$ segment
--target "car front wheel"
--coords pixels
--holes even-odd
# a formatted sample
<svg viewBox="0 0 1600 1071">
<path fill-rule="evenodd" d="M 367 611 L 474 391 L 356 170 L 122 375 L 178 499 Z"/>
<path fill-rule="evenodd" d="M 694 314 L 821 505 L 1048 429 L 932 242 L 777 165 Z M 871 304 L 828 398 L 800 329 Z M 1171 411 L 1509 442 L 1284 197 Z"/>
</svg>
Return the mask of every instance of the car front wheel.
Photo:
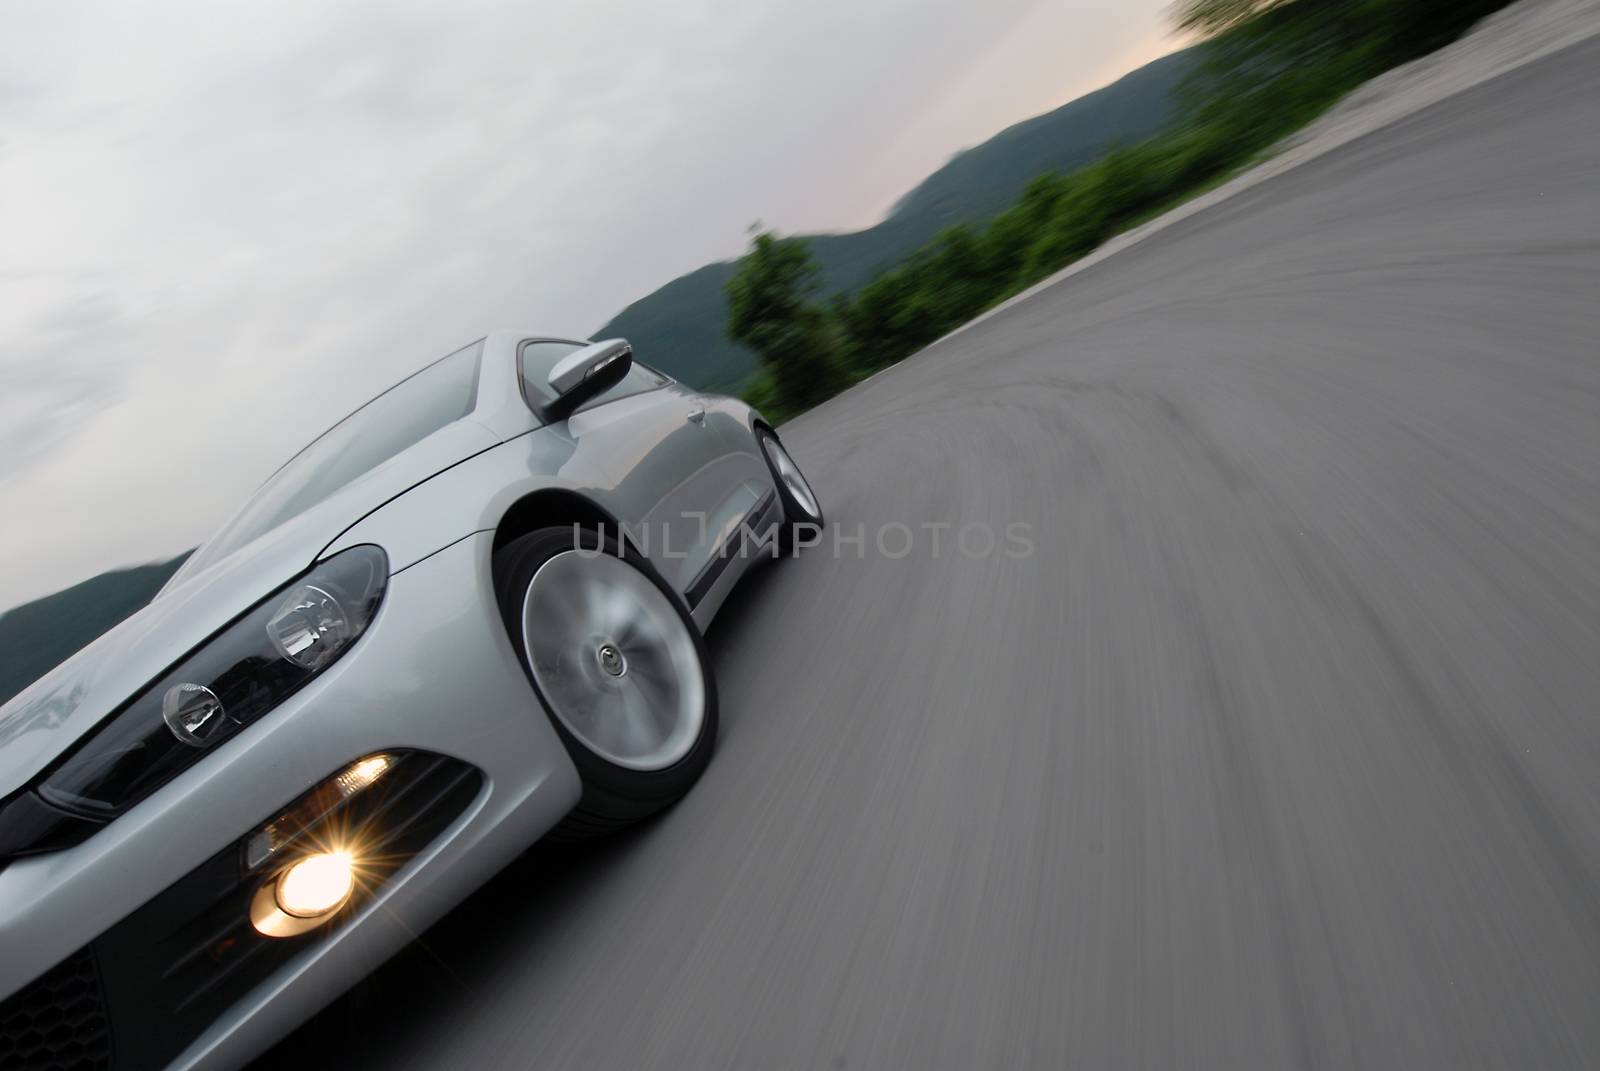
<svg viewBox="0 0 1600 1071">
<path fill-rule="evenodd" d="M 616 538 L 570 527 L 545 528 L 512 540 L 495 554 L 496 596 L 516 650 L 579 772 L 584 792 L 576 809 L 552 833 L 562 839 L 586 838 L 611 832 L 666 807 L 687 792 L 709 763 L 717 728 L 716 690 L 704 644 L 685 608 L 649 565 Z"/>
</svg>

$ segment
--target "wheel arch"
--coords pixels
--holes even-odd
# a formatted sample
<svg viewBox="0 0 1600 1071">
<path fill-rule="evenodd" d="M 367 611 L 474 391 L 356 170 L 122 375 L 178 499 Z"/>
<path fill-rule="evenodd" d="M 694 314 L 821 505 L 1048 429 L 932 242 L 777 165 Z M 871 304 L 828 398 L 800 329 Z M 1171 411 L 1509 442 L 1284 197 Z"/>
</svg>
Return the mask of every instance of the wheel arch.
<svg viewBox="0 0 1600 1071">
<path fill-rule="evenodd" d="M 750 412 L 749 423 L 752 434 L 765 430 L 782 441 L 775 427 L 758 412 L 752 408 Z"/>
<path fill-rule="evenodd" d="M 561 488 L 544 488 L 527 494 L 513 502 L 502 515 L 495 528 L 493 550 L 497 551 L 511 541 L 541 528 L 576 524 L 588 528 L 604 527 L 617 534 L 634 549 L 638 549 L 631 535 L 616 517 L 594 500 L 576 492 Z"/>
</svg>

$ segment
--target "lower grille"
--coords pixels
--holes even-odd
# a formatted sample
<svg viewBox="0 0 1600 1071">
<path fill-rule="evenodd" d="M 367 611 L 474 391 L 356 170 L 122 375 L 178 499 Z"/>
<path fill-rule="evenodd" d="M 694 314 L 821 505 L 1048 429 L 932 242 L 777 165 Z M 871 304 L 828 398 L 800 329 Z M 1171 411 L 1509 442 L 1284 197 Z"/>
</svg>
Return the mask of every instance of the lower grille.
<svg viewBox="0 0 1600 1071">
<path fill-rule="evenodd" d="M 378 781 L 346 798 L 329 797 L 327 781 L 264 822 L 286 824 L 294 805 L 310 798 L 326 809 L 308 827 L 289 829 L 289 853 L 343 834 L 362 846 L 368 857 L 358 889 L 345 906 L 322 927 L 302 935 L 280 938 L 258 934 L 250 920 L 251 897 L 285 860 L 250 861 L 252 829 L 0 1005 L 0 1071 L 134 1071 L 165 1067 L 245 994 L 342 925 L 395 873 L 422 851 L 467 809 L 483 787 L 482 771 L 457 760 L 424 752 L 394 751 L 392 767 Z"/>
<path fill-rule="evenodd" d="M 85 947 L 0 1005 L 0 1067 L 10 1071 L 105 1071 L 111 1067 L 111 1038 L 99 976 L 92 953 Z"/>
</svg>

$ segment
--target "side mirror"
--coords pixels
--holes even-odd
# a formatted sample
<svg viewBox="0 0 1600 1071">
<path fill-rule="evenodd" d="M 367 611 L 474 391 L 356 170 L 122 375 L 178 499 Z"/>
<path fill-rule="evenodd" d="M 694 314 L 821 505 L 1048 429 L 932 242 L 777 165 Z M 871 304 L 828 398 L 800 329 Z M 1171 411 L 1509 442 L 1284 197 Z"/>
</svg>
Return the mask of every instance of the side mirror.
<svg viewBox="0 0 1600 1071">
<path fill-rule="evenodd" d="M 548 423 L 564 419 L 579 407 L 622 381 L 632 365 L 631 345 L 624 339 L 612 339 L 589 344 L 559 361 L 549 373 L 548 384 L 554 399 L 543 407 L 543 416 Z"/>
</svg>

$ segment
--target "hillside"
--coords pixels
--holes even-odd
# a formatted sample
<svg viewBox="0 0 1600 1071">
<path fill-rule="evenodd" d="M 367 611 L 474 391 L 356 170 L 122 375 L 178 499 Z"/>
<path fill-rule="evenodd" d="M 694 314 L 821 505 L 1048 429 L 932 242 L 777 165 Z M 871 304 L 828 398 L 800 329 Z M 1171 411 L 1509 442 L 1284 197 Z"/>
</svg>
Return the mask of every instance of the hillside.
<svg viewBox="0 0 1600 1071">
<path fill-rule="evenodd" d="M 979 145 L 958 154 L 901 199 L 883 222 L 860 232 L 809 235 L 812 253 L 823 273 L 823 293 L 854 290 L 880 270 L 895 264 L 947 226 L 983 221 L 1014 201 L 1031 178 L 1047 170 L 1069 171 L 1093 160 L 1110 146 L 1147 137 L 1162 127 L 1170 116 L 1174 89 L 1197 61 L 1193 48 L 1154 61 L 1111 84 L 1052 111 L 1012 126 Z M 737 388 L 755 368 L 754 354 L 726 340 L 723 286 L 736 270 L 734 261 L 713 263 L 674 280 L 632 304 L 595 332 L 594 337 L 624 336 L 634 343 L 642 359 L 697 387 L 728 390 Z"/>
<path fill-rule="evenodd" d="M 171 560 L 99 574 L 76 585 L 0 614 L 0 649 L 6 653 L 0 664 L 0 704 L 6 701 L 61 662 L 148 603 L 187 557 L 187 553 Z"/>
</svg>

